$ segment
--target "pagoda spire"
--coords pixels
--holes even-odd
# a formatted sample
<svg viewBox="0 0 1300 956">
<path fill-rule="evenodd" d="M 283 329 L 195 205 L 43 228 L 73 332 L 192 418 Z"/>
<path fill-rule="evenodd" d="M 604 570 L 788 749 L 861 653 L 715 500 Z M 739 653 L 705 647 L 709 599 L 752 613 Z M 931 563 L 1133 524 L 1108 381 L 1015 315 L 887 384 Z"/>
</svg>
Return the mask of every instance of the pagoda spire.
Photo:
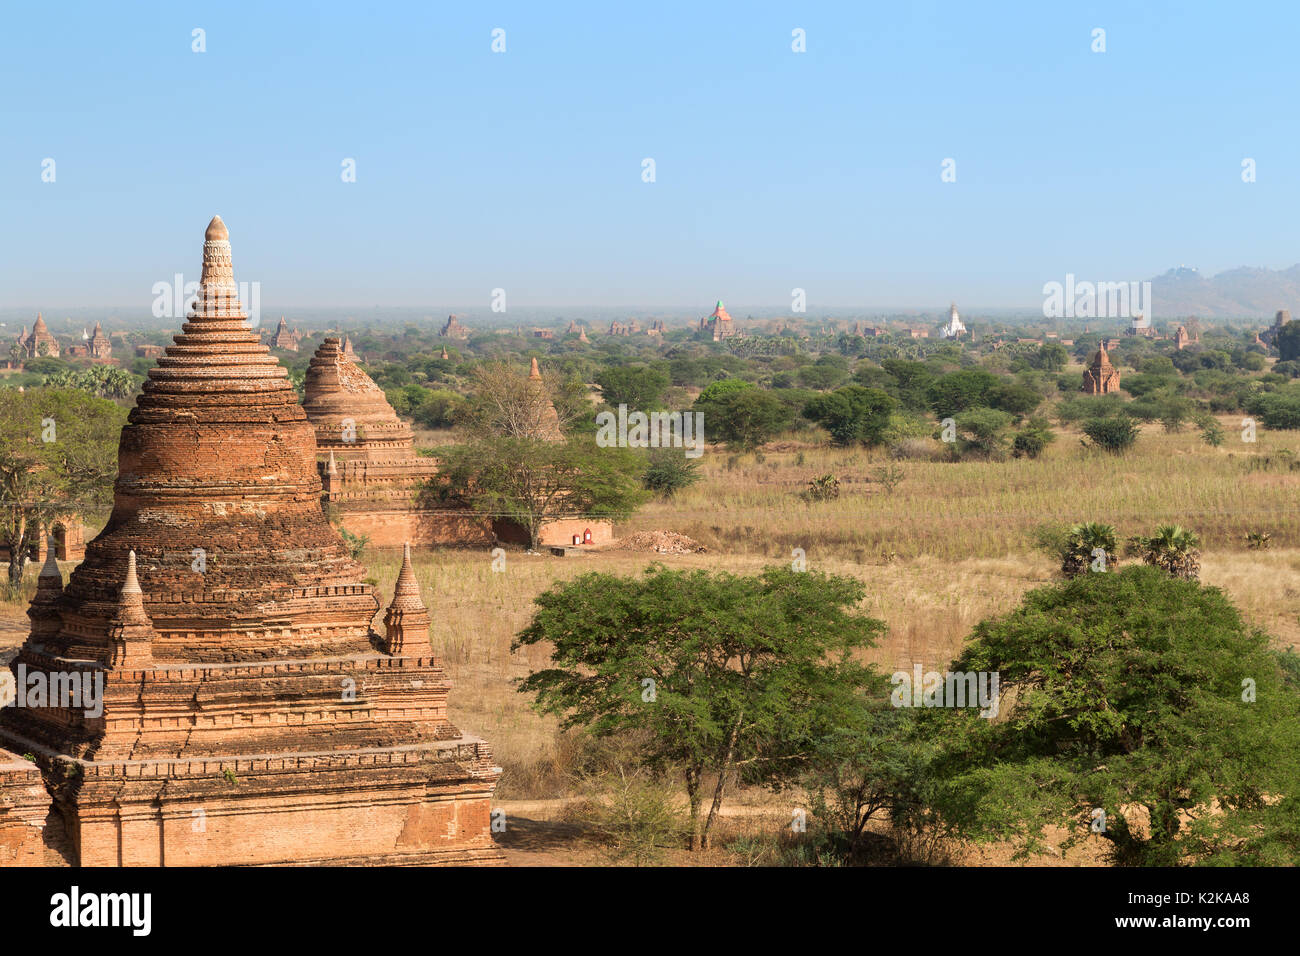
<svg viewBox="0 0 1300 956">
<path fill-rule="evenodd" d="M 37 589 L 27 613 L 30 620 L 32 637 L 39 643 L 43 643 L 45 638 L 56 636 L 61 628 L 61 618 L 56 608 L 63 591 L 63 579 L 57 563 L 55 539 L 50 536 L 47 540 L 47 550 L 46 559 L 38 576 Z"/>
<path fill-rule="evenodd" d="M 430 615 L 420 596 L 420 589 L 413 570 L 410 546 L 408 541 L 404 546 L 403 561 L 395 586 L 394 597 L 385 615 L 384 622 L 386 630 L 386 652 L 393 656 L 432 657 L 432 650 L 429 638 Z"/>
<path fill-rule="evenodd" d="M 62 575 L 57 563 L 56 552 L 56 541 L 52 536 L 47 538 L 46 558 L 38 577 L 38 588 L 50 581 L 54 582 L 61 593 L 63 583 Z"/>
<path fill-rule="evenodd" d="M 536 357 L 532 357 L 529 378 L 532 380 L 539 380 L 542 378 Z"/>
<path fill-rule="evenodd" d="M 113 668 L 135 669 L 149 666 L 152 662 L 152 643 L 155 633 L 152 622 L 145 609 L 142 590 L 137 577 L 135 550 L 129 552 L 125 578 L 119 594 L 117 605 L 108 627 L 109 660 L 108 665 Z"/>
</svg>

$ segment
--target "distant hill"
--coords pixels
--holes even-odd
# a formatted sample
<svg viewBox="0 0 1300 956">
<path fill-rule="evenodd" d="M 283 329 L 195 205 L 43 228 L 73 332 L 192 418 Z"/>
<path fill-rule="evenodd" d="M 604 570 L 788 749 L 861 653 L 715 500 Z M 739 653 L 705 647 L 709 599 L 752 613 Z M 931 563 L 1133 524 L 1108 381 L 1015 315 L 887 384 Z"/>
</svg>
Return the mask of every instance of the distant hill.
<svg viewBox="0 0 1300 956">
<path fill-rule="evenodd" d="M 1190 316 L 1225 319 L 1232 318 L 1271 319 L 1280 308 L 1300 312 L 1300 263 L 1283 270 L 1243 267 L 1225 271 L 1208 278 L 1191 268 L 1179 267 L 1151 279 L 1153 310 L 1157 321 Z"/>
</svg>

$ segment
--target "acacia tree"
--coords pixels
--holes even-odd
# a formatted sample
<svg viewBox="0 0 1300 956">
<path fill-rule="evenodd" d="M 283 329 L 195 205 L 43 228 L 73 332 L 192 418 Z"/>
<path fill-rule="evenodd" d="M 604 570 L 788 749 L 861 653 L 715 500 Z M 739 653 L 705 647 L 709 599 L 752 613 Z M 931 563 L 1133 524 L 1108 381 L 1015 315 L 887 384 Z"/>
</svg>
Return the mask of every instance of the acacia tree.
<svg viewBox="0 0 1300 956">
<path fill-rule="evenodd" d="M 467 506 L 484 514 L 513 521 L 527 532 L 531 549 L 539 545 L 542 526 L 557 519 L 580 516 L 616 520 L 626 519 L 649 495 L 642 485 L 644 463 L 638 455 L 623 448 L 600 448 L 586 435 L 555 443 L 524 437 L 505 436 L 481 439 L 463 445 L 438 449 L 439 471 L 421 493 L 426 504 L 451 503 Z"/>
<path fill-rule="evenodd" d="M 473 437 L 541 438 L 553 422 L 563 431 L 590 406 L 573 400 L 571 383 L 548 371 L 541 372 L 541 380 L 530 379 L 528 368 L 517 363 L 487 362 L 475 367 L 470 374 L 472 394 L 457 416 L 458 421 Z"/>
<path fill-rule="evenodd" d="M 835 444 L 845 446 L 861 443 L 868 446 L 881 444 L 896 402 L 886 393 L 878 389 L 850 385 L 812 399 L 804 408 L 804 416 L 826 428 Z"/>
<path fill-rule="evenodd" d="M 538 547 L 542 526 L 559 518 L 581 516 L 616 520 L 628 517 L 649 495 L 640 483 L 645 467 L 640 457 L 623 448 L 597 448 L 593 437 L 562 433 L 589 406 L 582 383 L 541 373 L 533 378 L 523 366 L 494 362 L 478 366 L 472 374 L 475 390 L 459 417 L 469 440 L 460 445 L 438 449 L 439 472 L 419 493 L 424 504 L 453 503 L 514 522 L 526 531 L 531 549 Z"/>
<path fill-rule="evenodd" d="M 26 391 L 0 390 L 0 542 L 7 546 L 11 557 L 8 578 L 11 588 L 20 585 L 25 557 L 42 528 L 48 529 L 63 516 L 101 509 L 111 502 L 113 480 L 116 473 L 118 438 L 127 413 L 114 403 L 79 391 L 36 389 Z"/>
<path fill-rule="evenodd" d="M 853 578 L 771 567 L 756 576 L 676 570 L 653 564 L 641 578 L 591 573 L 552 588 L 534 599 L 537 609 L 530 624 L 517 637 L 512 648 L 548 642 L 553 666 L 532 673 L 518 684 L 521 691 L 535 694 L 539 711 L 561 715 L 563 727 L 584 727 L 601 738 L 638 730 L 648 741 L 640 754 L 647 768 L 681 773 L 690 807 L 692 849 L 707 848 L 730 775 L 740 770 L 751 783 L 774 783 L 793 779 L 845 715 L 859 705 L 864 689 L 877 687 L 881 678 L 853 652 L 874 646 L 885 625 L 854 610 L 865 594 L 865 585 Z M 708 777 L 713 777 L 712 800 L 706 816 L 702 814 Z"/>
<path fill-rule="evenodd" d="M 1025 853 L 1043 849 L 1045 827 L 1064 826 L 1073 831 L 1067 845 L 1095 832 L 1109 842 L 1113 861 L 1122 865 L 1176 865 L 1188 862 L 1275 859 L 1300 838 L 1300 816 L 1293 795 L 1300 792 L 1300 693 L 1269 647 L 1269 636 L 1248 626 L 1221 591 L 1138 564 L 1121 571 L 1082 575 L 1066 583 L 1031 591 L 1017 611 L 978 624 L 952 671 L 998 673 L 1003 712 L 993 721 L 962 711 L 942 713 L 944 751 L 933 766 L 940 785 L 933 804 L 942 821 L 975 840 L 1014 840 Z"/>
<path fill-rule="evenodd" d="M 824 822 L 833 845 L 851 860 L 865 848 L 868 823 L 885 813 L 894 827 L 920 829 L 928 823 L 926 812 L 933 785 L 929 767 L 937 749 L 932 736 L 925 732 L 925 712 L 891 706 L 884 692 L 877 699 L 851 708 L 819 742 L 801 781 L 812 813 Z"/>
<path fill-rule="evenodd" d="M 711 436 L 724 441 L 737 450 L 748 450 L 756 448 L 773 437 L 779 430 L 789 425 L 792 418 L 792 410 L 768 391 L 749 386 L 743 388 L 726 390 L 708 399 L 701 395 L 693 407 L 704 414 L 705 426 Z"/>
<path fill-rule="evenodd" d="M 668 373 L 662 369 L 646 366 L 613 366 L 603 369 L 596 378 L 596 383 L 601 387 L 603 401 L 614 408 L 623 403 L 633 410 L 648 411 L 660 408 L 662 404 L 663 394 L 671 382 Z"/>
</svg>

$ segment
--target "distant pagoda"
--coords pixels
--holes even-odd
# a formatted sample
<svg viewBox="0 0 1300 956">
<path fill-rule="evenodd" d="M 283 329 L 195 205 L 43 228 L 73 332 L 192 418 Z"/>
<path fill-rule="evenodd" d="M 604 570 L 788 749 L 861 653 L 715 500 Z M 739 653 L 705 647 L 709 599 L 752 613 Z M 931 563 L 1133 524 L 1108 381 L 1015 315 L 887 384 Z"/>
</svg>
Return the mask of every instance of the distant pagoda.
<svg viewBox="0 0 1300 956">
<path fill-rule="evenodd" d="M 718 300 L 712 313 L 707 317 L 701 320 L 701 329 L 709 330 L 713 341 L 721 341 L 737 334 L 733 319 L 723 305 L 722 301 Z"/>
<path fill-rule="evenodd" d="M 106 362 L 111 360 L 112 354 L 112 346 L 110 340 L 104 333 L 100 322 L 97 321 L 88 341 L 89 358 L 99 362 Z"/>
<path fill-rule="evenodd" d="M 301 337 L 300 333 L 295 329 L 291 331 L 288 326 L 283 314 L 280 319 L 276 330 L 271 340 L 271 344 L 273 348 L 294 352 L 298 351 Z"/>
<path fill-rule="evenodd" d="M 61 353 L 61 348 L 58 342 L 49 330 L 40 313 L 38 313 L 30 333 L 23 331 L 19 335 L 17 343 L 22 353 L 22 357 L 30 359 L 45 357 L 58 358 Z"/>
<path fill-rule="evenodd" d="M 441 337 L 462 340 L 468 339 L 470 334 L 469 330 L 459 322 L 458 318 L 455 314 L 451 314 L 439 333 Z"/>
<path fill-rule="evenodd" d="M 1081 391 L 1090 395 L 1101 395 L 1115 393 L 1120 390 L 1120 372 L 1112 365 L 1104 343 L 1095 354 L 1089 366 L 1084 370 Z"/>
</svg>

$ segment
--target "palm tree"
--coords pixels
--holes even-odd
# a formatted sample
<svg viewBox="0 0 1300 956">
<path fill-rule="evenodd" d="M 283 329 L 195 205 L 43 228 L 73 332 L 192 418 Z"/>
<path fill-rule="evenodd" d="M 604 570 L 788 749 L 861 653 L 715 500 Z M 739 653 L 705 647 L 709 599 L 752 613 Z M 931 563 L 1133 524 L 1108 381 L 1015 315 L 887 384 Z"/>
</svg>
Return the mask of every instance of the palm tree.
<svg viewBox="0 0 1300 956">
<path fill-rule="evenodd" d="M 1101 570 L 1108 570 L 1118 559 L 1115 531 L 1113 526 L 1097 522 L 1089 522 L 1073 526 L 1067 532 L 1062 549 L 1062 573 L 1068 578 L 1073 578 L 1094 569 Z"/>
<path fill-rule="evenodd" d="M 1160 525 L 1151 537 L 1137 539 L 1138 550 L 1144 563 L 1161 568 L 1175 577 L 1193 580 L 1199 578 L 1200 539 L 1196 533 L 1177 525 Z"/>
</svg>

